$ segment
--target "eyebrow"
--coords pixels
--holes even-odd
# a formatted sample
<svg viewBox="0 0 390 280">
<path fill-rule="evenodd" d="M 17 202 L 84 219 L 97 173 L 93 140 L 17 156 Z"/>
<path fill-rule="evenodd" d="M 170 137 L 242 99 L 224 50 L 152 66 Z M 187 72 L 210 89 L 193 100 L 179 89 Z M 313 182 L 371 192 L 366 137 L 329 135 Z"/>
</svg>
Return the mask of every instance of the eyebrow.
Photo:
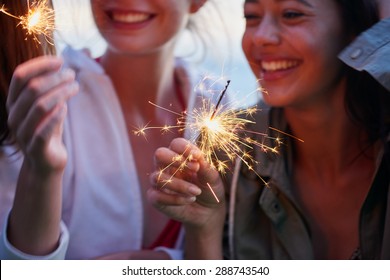
<svg viewBox="0 0 390 280">
<path fill-rule="evenodd" d="M 294 0 L 301 3 L 309 7 L 312 7 L 312 5 L 305 0 Z M 259 0 L 245 0 L 245 3 L 259 3 Z M 283 2 L 288 1 L 290 0 L 273 0 L 277 2 Z"/>
</svg>

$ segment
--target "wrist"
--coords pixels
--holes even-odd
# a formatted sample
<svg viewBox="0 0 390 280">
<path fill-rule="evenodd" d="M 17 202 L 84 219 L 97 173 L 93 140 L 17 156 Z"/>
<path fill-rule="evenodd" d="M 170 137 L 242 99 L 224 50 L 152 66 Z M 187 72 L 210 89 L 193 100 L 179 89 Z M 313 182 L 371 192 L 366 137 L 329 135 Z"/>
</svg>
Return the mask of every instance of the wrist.
<svg viewBox="0 0 390 280">
<path fill-rule="evenodd" d="M 225 214 L 224 207 L 221 207 L 221 209 L 213 209 L 215 215 L 209 218 L 206 222 L 201 225 L 188 224 L 184 224 L 185 236 L 185 251 L 184 255 L 185 259 L 222 259 L 222 245 L 223 231 L 225 219 Z"/>
<path fill-rule="evenodd" d="M 185 231 L 184 254 L 184 259 L 222 259 L 222 231 L 218 228 L 213 229 L 215 230 L 209 231 L 205 231 L 196 229 L 194 230 Z"/>
<path fill-rule="evenodd" d="M 65 171 L 65 165 L 57 167 L 55 167 L 39 165 L 33 163 L 27 159 L 26 158 L 23 162 L 21 170 L 21 174 L 23 174 L 23 176 L 29 177 L 31 181 L 45 182 L 48 181 L 57 180 L 58 178 L 62 178 L 63 175 Z"/>
</svg>

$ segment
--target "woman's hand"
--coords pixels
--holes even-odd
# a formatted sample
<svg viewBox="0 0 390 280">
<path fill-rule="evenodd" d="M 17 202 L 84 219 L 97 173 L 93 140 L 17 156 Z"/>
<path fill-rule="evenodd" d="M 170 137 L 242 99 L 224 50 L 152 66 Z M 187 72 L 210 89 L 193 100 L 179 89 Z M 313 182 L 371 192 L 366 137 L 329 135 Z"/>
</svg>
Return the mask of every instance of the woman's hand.
<svg viewBox="0 0 390 280">
<path fill-rule="evenodd" d="M 51 56 L 45 56 L 33 59 L 17 67 L 12 78 L 7 99 L 7 107 L 9 115 L 8 122 L 11 131 L 19 147 L 23 152 L 28 163 L 35 171 L 44 173 L 51 170 L 64 169 L 66 161 L 66 151 L 62 142 L 62 128 L 67 109 L 66 102 L 69 98 L 76 94 L 78 90 L 77 82 L 75 82 L 75 73 L 71 70 L 61 70 L 62 61 L 60 58 Z"/>
<path fill-rule="evenodd" d="M 155 187 L 148 190 L 148 195 L 149 199 L 155 207 L 169 216 L 189 226 L 200 227 L 207 225 L 216 213 L 223 213 L 224 203 L 224 191 L 222 181 L 218 172 L 214 169 L 205 161 L 201 152 L 197 147 L 186 140 L 182 138 L 176 138 L 171 143 L 169 148 L 159 148 L 155 154 L 155 160 L 157 167 L 157 171 L 152 174 L 151 179 Z"/>
</svg>

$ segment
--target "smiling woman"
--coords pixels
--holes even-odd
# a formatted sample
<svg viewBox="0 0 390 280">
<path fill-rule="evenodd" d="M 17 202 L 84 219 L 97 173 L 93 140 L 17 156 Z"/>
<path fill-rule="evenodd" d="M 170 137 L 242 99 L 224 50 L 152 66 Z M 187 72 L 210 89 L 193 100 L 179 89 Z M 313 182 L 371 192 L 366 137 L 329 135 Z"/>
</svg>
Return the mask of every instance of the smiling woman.
<svg viewBox="0 0 390 280">
<path fill-rule="evenodd" d="M 200 11 L 197 17 L 204 17 L 205 24 L 199 27 L 200 30 L 207 30 L 208 37 L 202 39 L 213 41 L 214 48 L 209 50 L 205 58 L 201 47 L 194 36 L 185 30 L 183 34 L 179 39 L 175 51 L 178 56 L 183 57 L 191 62 L 196 62 L 198 66 L 208 73 L 213 73 L 212 76 L 227 76 L 232 82 L 230 86 L 230 91 L 235 93 L 240 106 L 245 106 L 253 104 L 257 102 L 259 96 L 256 90 L 258 86 L 256 79 L 244 57 L 241 45 L 241 39 L 244 29 L 245 24 L 243 14 L 243 0 L 217 0 L 217 12 L 210 7 L 208 12 L 209 3 L 205 3 L 204 11 Z M 56 11 L 56 20 L 57 24 L 56 43 L 59 53 L 66 45 L 70 45 L 77 49 L 87 48 L 94 58 L 102 55 L 107 45 L 105 41 L 97 29 L 91 13 L 90 0 L 81 0 L 67 1 L 53 0 Z M 222 17 L 223 23 L 217 19 Z"/>
</svg>

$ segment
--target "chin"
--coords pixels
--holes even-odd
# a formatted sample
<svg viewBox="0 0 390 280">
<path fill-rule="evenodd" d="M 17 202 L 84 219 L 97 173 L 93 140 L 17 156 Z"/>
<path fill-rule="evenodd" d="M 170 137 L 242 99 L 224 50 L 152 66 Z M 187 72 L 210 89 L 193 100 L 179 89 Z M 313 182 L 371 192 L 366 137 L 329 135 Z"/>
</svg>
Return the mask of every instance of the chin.
<svg viewBox="0 0 390 280">
<path fill-rule="evenodd" d="M 272 91 L 270 91 L 264 90 L 266 91 L 262 93 L 262 98 L 264 102 L 268 105 L 272 107 L 284 107 L 289 105 L 285 95 L 281 96 L 278 94 L 272 94 Z"/>
</svg>

